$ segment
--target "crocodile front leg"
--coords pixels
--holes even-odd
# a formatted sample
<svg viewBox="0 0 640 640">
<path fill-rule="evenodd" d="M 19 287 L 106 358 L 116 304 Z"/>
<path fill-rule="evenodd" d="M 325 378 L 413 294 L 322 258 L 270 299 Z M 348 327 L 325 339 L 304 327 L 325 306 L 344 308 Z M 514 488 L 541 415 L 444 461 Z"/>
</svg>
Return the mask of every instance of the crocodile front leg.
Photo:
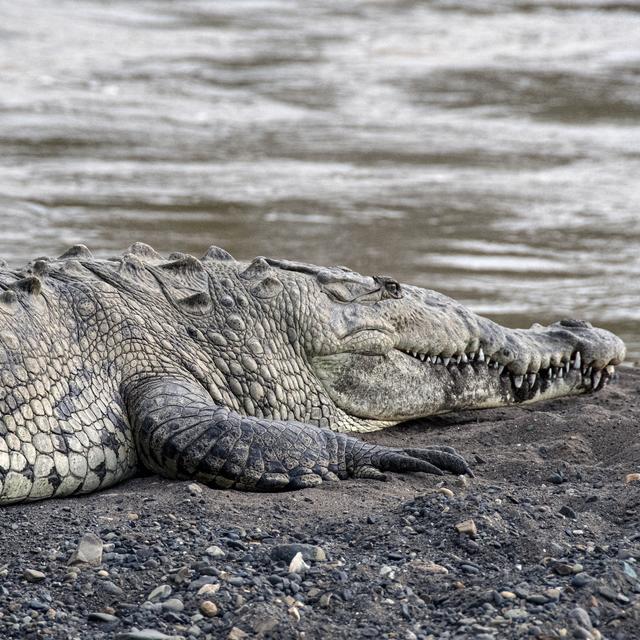
<svg viewBox="0 0 640 640">
<path fill-rule="evenodd" d="M 204 388 L 187 378 L 173 377 L 149 377 L 129 384 L 123 391 L 140 460 L 150 470 L 169 478 L 196 479 L 211 486 L 256 491 L 292 490 L 318 485 L 323 481 L 358 477 L 385 478 L 383 471 L 441 473 L 448 471 L 458 474 L 471 473 L 464 459 L 448 448 L 400 450 L 364 443 L 355 438 L 302 423 L 262 419 L 242 415 L 215 404 Z"/>
</svg>

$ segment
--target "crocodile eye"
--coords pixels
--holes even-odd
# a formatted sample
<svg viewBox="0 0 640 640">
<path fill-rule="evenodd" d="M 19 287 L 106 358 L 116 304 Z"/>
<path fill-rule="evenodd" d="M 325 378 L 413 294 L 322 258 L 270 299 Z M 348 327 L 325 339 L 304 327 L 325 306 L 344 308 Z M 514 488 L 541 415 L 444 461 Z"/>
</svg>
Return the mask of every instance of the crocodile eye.
<svg viewBox="0 0 640 640">
<path fill-rule="evenodd" d="M 383 297 L 400 298 L 402 297 L 402 293 L 401 286 L 397 281 L 389 277 L 385 276 L 378 276 L 374 278 L 377 283 L 380 284 L 383 291 Z"/>
</svg>

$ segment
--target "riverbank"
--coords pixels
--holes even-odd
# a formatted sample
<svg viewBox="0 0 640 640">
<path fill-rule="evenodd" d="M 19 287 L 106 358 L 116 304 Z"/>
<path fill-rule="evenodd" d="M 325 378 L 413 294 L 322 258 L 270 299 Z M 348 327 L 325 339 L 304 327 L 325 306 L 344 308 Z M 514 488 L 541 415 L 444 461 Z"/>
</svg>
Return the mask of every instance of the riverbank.
<svg viewBox="0 0 640 640">
<path fill-rule="evenodd" d="M 640 471 L 639 407 L 640 369 L 622 368 L 618 383 L 595 395 L 553 401 L 533 406 L 460 413 L 365 436 L 368 440 L 394 446 L 420 446 L 434 442 L 458 447 L 475 469 L 476 478 L 393 475 L 387 483 L 359 480 L 330 484 L 302 492 L 263 495 L 211 490 L 205 487 L 146 476 L 91 496 L 3 508 L 0 532 L 0 637 L 9 639 L 163 638 L 148 631 L 186 638 L 459 638 L 635 638 L 640 620 L 640 481 L 624 483 L 627 474 Z M 95 533 L 104 544 L 97 566 L 68 566 L 70 556 L 86 532 Z M 288 562 L 300 550 L 305 563 L 291 573 Z M 305 544 L 322 549 L 289 547 L 285 544 Z"/>
</svg>

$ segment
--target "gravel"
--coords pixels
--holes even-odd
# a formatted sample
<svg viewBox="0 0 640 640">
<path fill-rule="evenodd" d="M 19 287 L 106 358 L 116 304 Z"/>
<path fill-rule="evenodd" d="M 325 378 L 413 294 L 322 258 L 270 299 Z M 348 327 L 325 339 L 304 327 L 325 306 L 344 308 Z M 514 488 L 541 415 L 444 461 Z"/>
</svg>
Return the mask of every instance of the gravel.
<svg viewBox="0 0 640 640">
<path fill-rule="evenodd" d="M 267 495 L 212 490 L 191 482 L 172 482 L 152 476 L 141 477 L 95 495 L 3 508 L 0 535 L 0 637 L 5 639 L 126 640 L 285 638 L 396 638 L 402 640 L 445 640 L 521 638 L 572 638 L 624 640 L 636 637 L 640 622 L 640 482 L 624 482 L 628 474 L 640 471 L 638 444 L 640 372 L 622 368 L 620 383 L 599 394 L 525 407 L 463 413 L 405 425 L 363 438 L 394 446 L 453 444 L 474 461 L 475 478 L 392 475 L 387 483 L 359 480 L 327 484 L 307 491 Z"/>
</svg>

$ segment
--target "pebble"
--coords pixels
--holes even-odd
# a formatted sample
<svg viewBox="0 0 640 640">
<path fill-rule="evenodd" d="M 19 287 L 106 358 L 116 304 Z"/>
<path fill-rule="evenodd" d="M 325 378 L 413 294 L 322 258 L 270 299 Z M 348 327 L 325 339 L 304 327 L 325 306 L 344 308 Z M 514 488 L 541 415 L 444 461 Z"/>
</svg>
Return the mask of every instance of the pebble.
<svg viewBox="0 0 640 640">
<path fill-rule="evenodd" d="M 586 610 L 580 607 L 576 607 L 569 612 L 569 617 L 575 620 L 578 625 L 589 630 L 593 629 L 592 628 L 592 623 L 589 615 Z"/>
<path fill-rule="evenodd" d="M 176 612 L 180 612 L 184 610 L 184 603 L 178 598 L 170 598 L 162 603 L 162 606 L 164 609 Z"/>
<path fill-rule="evenodd" d="M 444 487 L 442 487 L 438 489 L 439 493 L 449 498 L 450 498 L 454 497 L 454 493 L 451 489 Z"/>
<path fill-rule="evenodd" d="M 514 599 L 517 597 L 516 594 L 510 591 L 501 591 L 499 595 L 504 598 L 507 599 Z"/>
<path fill-rule="evenodd" d="M 579 572 L 572 577 L 571 581 L 571 585 L 575 587 L 580 588 L 585 586 L 593 582 L 593 578 L 585 572 Z"/>
<path fill-rule="evenodd" d="M 275 545 L 271 551 L 271 556 L 273 560 L 290 563 L 299 552 L 305 561 L 310 561 L 323 562 L 327 560 L 326 554 L 323 548 L 318 546 L 298 543 L 292 543 L 290 544 L 283 544 Z"/>
<path fill-rule="evenodd" d="M 213 602 L 209 600 L 205 600 L 200 604 L 199 609 L 202 614 L 207 617 L 214 617 L 218 615 L 219 610 L 217 605 Z"/>
<path fill-rule="evenodd" d="M 560 508 L 559 513 L 570 519 L 576 519 L 577 515 L 575 511 L 570 507 L 566 505 L 565 505 Z"/>
<path fill-rule="evenodd" d="M 302 573 L 306 571 L 310 568 L 304 560 L 301 552 L 298 552 L 292 559 L 289 565 L 289 573 Z"/>
<path fill-rule="evenodd" d="M 143 629 L 141 630 L 133 630 L 122 633 L 116 634 L 116 640 L 184 640 L 184 636 L 168 635 L 153 629 Z"/>
<path fill-rule="evenodd" d="M 243 640 L 248 637 L 248 634 L 239 628 L 234 626 L 229 632 L 228 637 L 227 635 L 227 640 Z"/>
<path fill-rule="evenodd" d="M 102 612 L 90 612 L 87 617 L 89 621 L 105 623 L 106 624 L 113 624 L 119 622 L 119 618 L 117 616 L 109 614 Z"/>
<path fill-rule="evenodd" d="M 634 482 L 640 481 L 640 473 L 630 473 L 626 475 L 625 479 L 625 483 L 628 484 Z"/>
<path fill-rule="evenodd" d="M 515 608 L 507 611 L 504 615 L 508 618 L 513 620 L 518 619 L 525 619 L 529 617 L 529 613 L 525 610 L 520 608 Z"/>
<path fill-rule="evenodd" d="M 204 585 L 198 590 L 197 595 L 199 596 L 206 595 L 210 595 L 214 594 L 218 592 L 220 588 L 220 583 L 209 583 Z"/>
<path fill-rule="evenodd" d="M 190 483 L 187 488 L 192 495 L 200 495 L 204 492 L 203 491 L 202 487 L 197 483 Z"/>
<path fill-rule="evenodd" d="M 205 553 L 209 556 L 213 558 L 220 558 L 225 557 L 225 553 L 219 546 L 215 545 L 211 545 L 206 549 Z"/>
<path fill-rule="evenodd" d="M 471 519 L 466 520 L 456 524 L 455 527 L 458 533 L 475 537 L 477 534 L 477 528 L 475 522 Z"/>
<path fill-rule="evenodd" d="M 46 575 L 42 572 L 38 570 L 28 568 L 24 571 L 23 576 L 27 581 L 33 583 L 40 582 L 46 579 Z"/>
<path fill-rule="evenodd" d="M 87 532 L 82 537 L 79 542 L 77 547 L 71 556 L 68 563 L 71 566 L 83 565 L 98 566 L 102 563 L 103 547 L 103 542 L 98 536 L 91 532 Z"/>
<path fill-rule="evenodd" d="M 147 597 L 147 601 L 154 602 L 163 599 L 168 598 L 172 591 L 171 586 L 164 584 L 156 587 L 149 593 Z"/>
</svg>

